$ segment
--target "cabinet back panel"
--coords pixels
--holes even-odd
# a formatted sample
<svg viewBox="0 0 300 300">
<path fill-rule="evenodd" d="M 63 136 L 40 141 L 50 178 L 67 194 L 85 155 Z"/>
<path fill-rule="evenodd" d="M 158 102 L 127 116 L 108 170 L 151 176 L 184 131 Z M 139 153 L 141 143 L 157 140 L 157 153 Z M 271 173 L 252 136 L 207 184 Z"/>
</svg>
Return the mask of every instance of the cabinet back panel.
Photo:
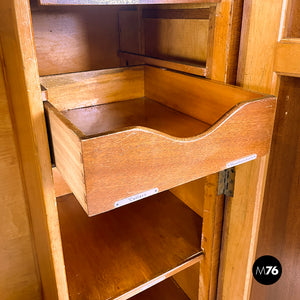
<svg viewBox="0 0 300 300">
<path fill-rule="evenodd" d="M 118 28 L 118 19 L 117 14 L 119 7 L 116 6 L 112 7 L 59 7 L 53 8 L 45 7 L 33 9 L 32 16 L 34 36 L 40 75 L 44 75 L 65 73 L 99 69 L 117 67 L 119 66 L 119 58 L 117 54 L 119 45 Z"/>
<path fill-rule="evenodd" d="M 208 20 L 188 19 L 148 19 L 144 19 L 145 50 L 145 55 L 165 59 L 171 59 L 180 60 L 193 63 L 202 63 L 206 61 L 207 52 L 208 30 Z"/>
</svg>

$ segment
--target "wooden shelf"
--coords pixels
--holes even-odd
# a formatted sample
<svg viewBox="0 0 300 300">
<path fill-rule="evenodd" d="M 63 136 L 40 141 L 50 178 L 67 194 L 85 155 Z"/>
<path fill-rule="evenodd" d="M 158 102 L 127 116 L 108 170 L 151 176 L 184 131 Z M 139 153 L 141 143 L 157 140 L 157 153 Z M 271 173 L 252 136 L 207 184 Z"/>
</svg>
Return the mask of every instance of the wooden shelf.
<svg viewBox="0 0 300 300">
<path fill-rule="evenodd" d="M 119 53 L 120 57 L 121 57 L 130 62 L 130 65 L 141 64 L 147 64 L 161 67 L 169 69 L 187 73 L 201 76 L 205 77 L 207 73 L 206 67 L 205 63 L 196 65 L 198 64 L 185 63 L 180 61 L 170 60 L 166 60 L 153 57 L 146 56 L 133 53 L 125 52 L 124 51 Z"/>
<path fill-rule="evenodd" d="M 216 3 L 221 1 L 219 0 L 39 0 L 41 5 L 123 5 L 144 4 L 178 4 L 183 3 L 181 4 L 188 3 Z"/>
<path fill-rule="evenodd" d="M 45 103 L 51 129 L 56 166 L 87 213 L 91 216 L 118 207 L 120 203 L 124 204 L 158 191 L 163 191 L 179 185 L 216 172 L 234 165 L 266 154 L 270 144 L 275 107 L 275 98 L 194 76 L 187 75 L 146 65 L 145 66 L 125 68 L 42 77 L 40 82 L 46 88 L 49 102 Z"/>
<path fill-rule="evenodd" d="M 125 299 L 194 264 L 199 262 L 201 251 L 201 238 L 202 218 L 195 213 L 185 205 L 170 192 L 164 192 L 151 197 L 123 207 L 113 211 L 90 218 L 86 215 L 72 194 L 58 198 L 57 202 L 69 292 L 71 299 L 82 299 L 83 295 L 85 299 Z"/>
<path fill-rule="evenodd" d="M 172 278 L 169 278 L 164 281 L 158 284 L 131 298 L 129 299 L 134 300 L 189 300 L 189 298 L 176 283 Z"/>
</svg>

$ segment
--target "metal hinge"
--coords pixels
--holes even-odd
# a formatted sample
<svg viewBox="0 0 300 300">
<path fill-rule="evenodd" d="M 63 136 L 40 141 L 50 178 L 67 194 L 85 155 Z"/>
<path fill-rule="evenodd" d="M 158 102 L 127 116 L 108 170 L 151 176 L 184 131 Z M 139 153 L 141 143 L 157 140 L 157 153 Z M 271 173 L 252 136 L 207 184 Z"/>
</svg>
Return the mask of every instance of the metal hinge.
<svg viewBox="0 0 300 300">
<path fill-rule="evenodd" d="M 232 168 L 226 169 L 222 171 L 219 172 L 218 185 L 218 195 L 224 194 L 224 195 L 229 197 L 233 197 L 234 193 L 235 174 L 235 170 L 233 166 Z"/>
</svg>

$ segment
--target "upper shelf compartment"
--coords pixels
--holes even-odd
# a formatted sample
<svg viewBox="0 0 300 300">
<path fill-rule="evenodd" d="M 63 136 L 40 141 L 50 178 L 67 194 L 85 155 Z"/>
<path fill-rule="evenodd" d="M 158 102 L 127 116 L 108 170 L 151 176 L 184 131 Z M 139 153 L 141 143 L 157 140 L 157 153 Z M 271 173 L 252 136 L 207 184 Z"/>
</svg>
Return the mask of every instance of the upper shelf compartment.
<svg viewBox="0 0 300 300">
<path fill-rule="evenodd" d="M 175 4 L 196 3 L 216 3 L 221 1 L 219 0 L 39 0 L 41 5 L 126 5 L 147 4 Z"/>
<path fill-rule="evenodd" d="M 91 216 L 139 199 L 159 191 L 163 191 L 229 167 L 244 161 L 266 154 L 270 144 L 275 107 L 275 98 L 198 77 L 149 66 L 133 67 L 41 77 L 41 83 L 47 89 L 48 101 L 45 105 L 49 120 L 52 137 L 56 166 L 87 213 Z"/>
</svg>

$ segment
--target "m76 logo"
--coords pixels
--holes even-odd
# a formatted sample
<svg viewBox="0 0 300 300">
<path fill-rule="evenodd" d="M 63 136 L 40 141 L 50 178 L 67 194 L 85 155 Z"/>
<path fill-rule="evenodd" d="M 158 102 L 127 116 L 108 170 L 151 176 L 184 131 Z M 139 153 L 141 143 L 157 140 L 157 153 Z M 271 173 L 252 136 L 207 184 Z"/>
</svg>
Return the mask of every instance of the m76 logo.
<svg viewBox="0 0 300 300">
<path fill-rule="evenodd" d="M 277 266 L 263 266 L 261 267 L 257 266 L 256 271 L 256 275 L 267 275 L 271 274 L 274 275 L 274 276 L 279 274 L 279 270 L 278 270 Z"/>
<path fill-rule="evenodd" d="M 281 276 L 282 272 L 282 268 L 280 262 L 276 258 L 272 256 L 266 255 L 267 256 L 262 256 L 257 259 L 254 264 L 252 270 L 253 276 L 257 282 L 258 282 L 265 285 L 269 285 L 274 283 L 278 281 Z"/>
</svg>

